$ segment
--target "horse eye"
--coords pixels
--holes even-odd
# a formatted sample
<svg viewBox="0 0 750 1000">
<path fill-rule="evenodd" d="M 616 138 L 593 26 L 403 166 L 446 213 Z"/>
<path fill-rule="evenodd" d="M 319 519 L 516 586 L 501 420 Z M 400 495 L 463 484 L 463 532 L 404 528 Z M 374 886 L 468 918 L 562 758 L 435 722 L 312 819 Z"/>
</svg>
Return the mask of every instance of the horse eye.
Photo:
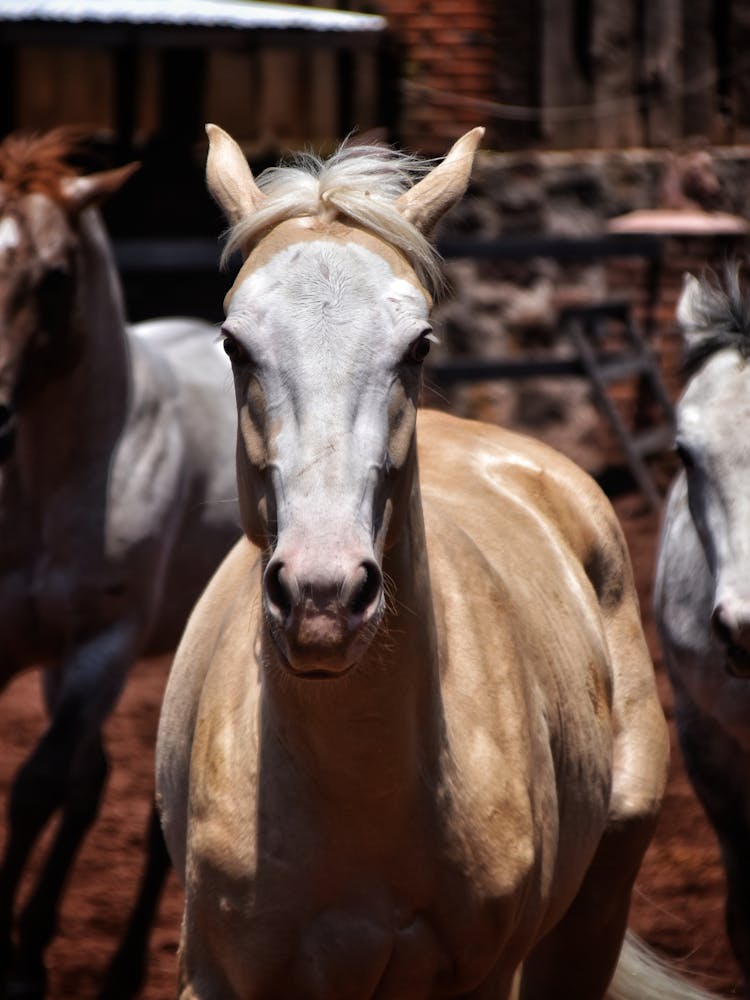
<svg viewBox="0 0 750 1000">
<path fill-rule="evenodd" d="M 233 365 L 246 363 L 249 359 L 249 354 L 242 344 L 232 335 L 224 333 L 222 343 L 223 349 Z"/>
<path fill-rule="evenodd" d="M 46 270 L 40 281 L 37 293 L 39 305 L 40 342 L 44 340 L 43 332 L 48 333 L 52 330 L 61 329 L 62 317 L 68 314 L 71 308 L 70 298 L 73 287 L 71 276 L 63 267 L 53 267 Z"/>
<path fill-rule="evenodd" d="M 68 275 L 67 269 L 61 264 L 59 265 L 53 265 L 47 269 L 44 275 L 44 280 L 51 281 L 57 281 L 64 280 Z"/>
<path fill-rule="evenodd" d="M 408 350 L 406 360 L 413 364 L 421 364 L 430 352 L 432 336 L 431 331 L 427 331 L 414 341 Z"/>
<path fill-rule="evenodd" d="M 54 266 L 46 270 L 41 280 L 40 291 L 44 294 L 54 294 L 66 286 L 69 276 L 67 270 L 61 266 Z"/>
</svg>

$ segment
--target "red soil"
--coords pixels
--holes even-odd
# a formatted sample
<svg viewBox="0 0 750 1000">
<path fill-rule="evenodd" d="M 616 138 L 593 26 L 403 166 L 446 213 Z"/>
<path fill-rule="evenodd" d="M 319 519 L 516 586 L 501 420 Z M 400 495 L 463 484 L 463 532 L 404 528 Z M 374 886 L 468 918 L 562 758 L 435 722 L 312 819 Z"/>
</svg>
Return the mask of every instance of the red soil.
<svg viewBox="0 0 750 1000">
<path fill-rule="evenodd" d="M 137 663 L 119 707 L 107 726 L 107 741 L 113 768 L 101 814 L 81 853 L 62 910 L 60 932 L 49 952 L 51 1000 L 90 1000 L 95 997 L 98 980 L 116 944 L 137 888 L 152 785 L 153 743 L 160 698 L 168 667 L 168 659 Z M 701 983 L 728 996 L 741 996 L 740 977 L 728 947 L 723 922 L 723 874 L 715 840 L 686 780 L 679 754 L 675 748 L 667 797 L 657 833 L 646 857 L 634 896 L 631 927 L 683 967 L 700 973 Z M 18 678 L 0 698 L 3 733 L 0 766 L 0 795 L 5 801 L 13 774 L 40 735 L 44 723 L 36 675 L 28 674 Z M 659 685 L 667 713 L 671 718 L 671 698 L 662 669 L 650 608 L 650 590 L 657 531 L 657 517 L 645 512 L 638 497 L 629 497 L 616 504 L 627 532 L 640 591 L 646 632 L 659 672 Z M 146 1000 L 171 1000 L 175 997 L 176 957 L 181 911 L 181 892 L 171 875 L 153 936 Z"/>
</svg>

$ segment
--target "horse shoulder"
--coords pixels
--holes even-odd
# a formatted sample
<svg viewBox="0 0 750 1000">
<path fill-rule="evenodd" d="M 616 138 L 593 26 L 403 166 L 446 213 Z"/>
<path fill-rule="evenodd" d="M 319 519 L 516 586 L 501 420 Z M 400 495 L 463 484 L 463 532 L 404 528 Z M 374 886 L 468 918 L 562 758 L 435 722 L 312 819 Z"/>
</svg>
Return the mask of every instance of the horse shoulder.
<svg viewBox="0 0 750 1000">
<path fill-rule="evenodd" d="M 244 689 L 251 702 L 255 692 L 257 676 L 253 671 L 255 631 L 252 626 L 252 611 L 259 608 L 259 594 L 255 593 L 258 551 L 243 537 L 236 543 L 215 574 L 191 614 L 171 668 L 162 705 L 157 738 L 156 765 L 157 802 L 168 847 L 180 879 L 184 879 L 189 846 L 187 842 L 188 816 L 191 812 L 191 836 L 201 836 L 201 805 L 207 787 L 214 806 L 221 801 L 232 815 L 236 789 L 227 781 L 227 770 L 231 763 L 224 742 L 234 731 L 244 735 L 248 727 L 236 718 Z M 255 760 L 250 747 L 243 748 L 243 762 L 247 762 L 246 780 L 253 779 Z"/>
<path fill-rule="evenodd" d="M 516 630 L 516 649 L 527 649 L 535 670 L 542 671 L 542 692 L 567 719 L 567 740 L 580 722 L 596 720 L 602 740 L 611 740 L 612 788 L 609 804 L 610 814 L 653 815 L 657 810 L 666 777 L 668 747 L 667 732 L 657 696 L 652 665 L 643 634 L 639 607 L 625 539 L 611 505 L 593 480 L 568 459 L 540 443 L 503 429 L 426 413 L 422 423 L 427 441 L 419 456 L 429 505 L 431 492 L 447 504 L 473 538 L 473 543 L 504 577 L 513 612 L 505 622 Z M 485 645 L 496 649 L 497 639 Z M 463 595 L 470 593 L 470 577 Z"/>
<path fill-rule="evenodd" d="M 611 711 L 613 723 L 612 786 L 610 801 L 610 823 L 627 821 L 648 826 L 656 820 L 666 783 L 669 755 L 668 731 L 656 688 L 653 664 L 644 635 L 640 607 L 627 545 L 622 528 L 611 504 L 593 480 L 572 463 L 562 460 L 553 478 L 556 488 L 548 494 L 555 519 L 560 523 L 575 555 L 586 575 L 593 592 L 608 652 L 611 687 Z"/>
<path fill-rule="evenodd" d="M 548 464 L 558 459 L 551 453 L 527 450 L 526 440 L 479 424 L 428 415 L 420 429 L 420 473 L 440 657 L 443 702 L 452 757 L 462 786 L 471 789 L 471 799 L 456 812 L 476 850 L 497 862 L 497 884 L 528 884 L 531 898 L 545 901 L 545 921 L 560 917 L 555 907 L 568 905 L 590 863 L 609 817 L 612 749 L 615 728 L 611 700 L 611 665 L 595 594 L 554 509 L 556 488 Z M 484 866 L 495 874 L 491 859 Z"/>
<path fill-rule="evenodd" d="M 613 723 L 612 784 L 610 799 L 610 823 L 627 821 L 648 826 L 656 820 L 666 783 L 669 755 L 668 731 L 656 688 L 653 664 L 644 635 L 640 607 L 627 545 L 621 525 L 610 503 L 594 481 L 573 463 L 560 456 L 552 463 L 547 500 L 552 516 L 561 527 L 592 588 L 601 627 L 607 645 L 611 683 L 611 714 Z M 543 447 L 533 441 L 530 448 L 536 453 Z"/>
</svg>

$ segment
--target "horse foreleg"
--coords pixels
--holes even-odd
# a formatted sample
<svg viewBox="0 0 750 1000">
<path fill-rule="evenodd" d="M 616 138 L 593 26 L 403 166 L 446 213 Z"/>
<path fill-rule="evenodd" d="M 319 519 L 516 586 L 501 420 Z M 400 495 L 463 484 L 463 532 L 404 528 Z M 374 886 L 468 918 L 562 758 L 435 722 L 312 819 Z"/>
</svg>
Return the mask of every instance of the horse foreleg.
<svg viewBox="0 0 750 1000">
<path fill-rule="evenodd" d="M 13 783 L 8 808 L 8 837 L 0 871 L 0 989 L 4 994 L 12 958 L 12 936 L 14 905 L 18 886 L 28 858 L 41 832 L 62 801 L 64 785 L 59 779 L 60 756 L 54 740 L 48 731 L 20 769 Z"/>
<path fill-rule="evenodd" d="M 626 928 L 632 888 L 644 853 L 652 835 L 656 820 L 653 816 L 637 816 L 612 824 L 604 835 L 578 894 L 565 915 L 537 946 L 525 962 L 520 995 L 521 1000 L 571 1000 L 602 1000 L 617 964 Z"/>
<path fill-rule="evenodd" d="M 727 879 L 726 918 L 727 930 L 733 952 L 742 970 L 742 974 L 745 982 L 744 995 L 750 1000 L 750 859 L 747 855 L 747 846 L 750 841 L 750 827 L 744 817 L 741 821 L 735 825 L 730 833 L 719 834 Z"/>
<path fill-rule="evenodd" d="M 56 926 L 59 902 L 69 870 L 85 833 L 96 817 L 107 770 L 101 739 L 101 726 L 114 707 L 133 657 L 134 628 L 128 623 L 121 623 L 76 648 L 57 671 L 58 681 L 51 704 L 52 719 L 48 730 L 22 770 L 14 787 L 8 848 L 0 872 L 6 875 L 5 914 L 11 927 L 14 895 L 24 866 L 34 842 L 56 808 L 62 808 L 61 820 L 41 875 L 20 920 L 12 972 L 12 994 L 26 998 L 44 996 L 44 973 L 43 954 Z"/>
<path fill-rule="evenodd" d="M 44 963 L 44 953 L 57 928 L 57 911 L 66 881 L 85 834 L 96 818 L 107 775 L 107 760 L 98 732 L 77 749 L 69 771 L 60 823 L 34 890 L 20 917 L 18 927 L 18 942 L 8 985 L 8 998 L 44 997 L 46 989 L 46 975 Z"/>
<path fill-rule="evenodd" d="M 131 915 L 127 930 L 107 971 L 98 1000 L 130 1000 L 138 994 L 145 979 L 149 936 L 164 883 L 170 867 L 170 863 L 158 815 L 154 805 L 150 817 L 147 848 L 147 860 L 137 900 Z"/>
</svg>

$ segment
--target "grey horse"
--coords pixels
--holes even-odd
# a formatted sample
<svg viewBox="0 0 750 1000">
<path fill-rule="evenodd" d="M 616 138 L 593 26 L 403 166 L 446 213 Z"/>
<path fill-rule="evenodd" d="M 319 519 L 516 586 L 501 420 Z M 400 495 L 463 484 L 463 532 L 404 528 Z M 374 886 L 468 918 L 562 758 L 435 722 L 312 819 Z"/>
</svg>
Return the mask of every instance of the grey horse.
<svg viewBox="0 0 750 1000">
<path fill-rule="evenodd" d="M 678 732 L 690 779 L 719 839 L 727 880 L 726 918 L 729 937 L 747 984 L 750 980 L 750 574 L 750 492 L 748 481 L 750 466 L 750 297 L 742 286 L 740 267 L 736 265 L 727 268 L 723 279 L 686 277 L 676 313 L 684 341 L 688 380 L 677 407 L 676 447 L 684 465 L 672 488 L 664 516 L 655 583 L 655 612 L 674 695 Z"/>
</svg>

